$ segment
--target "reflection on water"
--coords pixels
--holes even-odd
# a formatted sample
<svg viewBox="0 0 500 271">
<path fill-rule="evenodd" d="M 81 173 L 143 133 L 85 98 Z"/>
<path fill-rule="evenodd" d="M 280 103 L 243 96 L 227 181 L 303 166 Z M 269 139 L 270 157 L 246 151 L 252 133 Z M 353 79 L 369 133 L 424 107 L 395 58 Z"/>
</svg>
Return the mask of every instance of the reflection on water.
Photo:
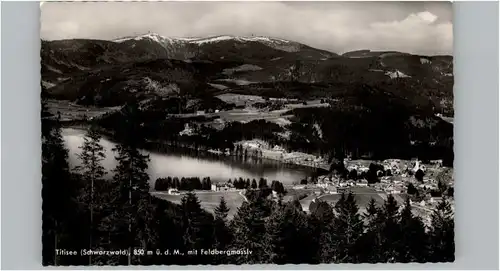
<svg viewBox="0 0 500 271">
<path fill-rule="evenodd" d="M 196 154 L 191 151 L 187 152 L 182 152 L 178 150 L 173 150 L 163 153 L 151 151 L 143 151 L 150 155 L 149 172 L 151 178 L 150 185 L 152 186 L 157 178 L 170 176 L 185 177 L 204 177 L 208 176 L 214 181 L 224 181 L 240 177 L 254 179 L 265 178 L 269 181 L 274 180 L 278 180 L 286 184 L 290 184 L 294 182 L 298 182 L 311 174 L 313 170 L 309 168 L 299 166 L 287 165 L 272 160 L 249 158 L 245 160 L 234 157 L 216 157 L 205 154 Z M 63 130 L 63 136 L 67 147 L 70 153 L 70 165 L 73 167 L 79 164 L 76 154 L 80 152 L 79 148 L 83 142 L 84 131 L 75 129 L 68 128 Z M 110 177 L 110 171 L 115 168 L 116 162 L 114 158 L 115 154 L 111 149 L 116 145 L 107 139 L 102 139 L 101 143 L 106 151 L 106 158 L 103 164 Z"/>
</svg>

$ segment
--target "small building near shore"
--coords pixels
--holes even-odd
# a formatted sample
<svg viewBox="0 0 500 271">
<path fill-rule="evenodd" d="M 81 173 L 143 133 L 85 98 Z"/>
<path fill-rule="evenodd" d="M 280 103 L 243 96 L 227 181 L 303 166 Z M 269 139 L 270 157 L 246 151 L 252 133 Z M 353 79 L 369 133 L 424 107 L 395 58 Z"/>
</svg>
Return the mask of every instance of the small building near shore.
<svg viewBox="0 0 500 271">
<path fill-rule="evenodd" d="M 367 187 L 368 185 L 368 181 L 364 179 L 360 180 L 359 179 L 356 183 L 356 186 L 363 187 Z"/>
<path fill-rule="evenodd" d="M 211 186 L 211 190 L 214 191 L 226 191 L 233 190 L 233 186 L 230 184 L 226 183 L 222 184 L 218 183 L 216 184 L 212 184 Z"/>
<path fill-rule="evenodd" d="M 180 194 L 178 190 L 173 188 L 171 188 L 168 190 L 168 194 L 173 195 L 178 195 Z"/>
</svg>

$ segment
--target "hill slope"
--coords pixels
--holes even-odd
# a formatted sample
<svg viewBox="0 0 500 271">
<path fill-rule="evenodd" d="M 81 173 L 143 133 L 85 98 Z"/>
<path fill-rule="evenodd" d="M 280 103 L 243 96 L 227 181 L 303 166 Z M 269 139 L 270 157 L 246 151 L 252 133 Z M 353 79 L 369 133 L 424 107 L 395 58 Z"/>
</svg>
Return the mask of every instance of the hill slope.
<svg viewBox="0 0 500 271">
<path fill-rule="evenodd" d="M 130 99 L 143 99 L 156 94 L 150 89 L 159 89 L 166 93 L 165 89 L 176 89 L 180 93 L 199 94 L 234 91 L 245 94 L 259 94 L 267 96 L 324 97 L 337 96 L 351 91 L 354 82 L 383 86 L 391 93 L 420 105 L 424 104 L 439 112 L 452 114 L 453 86 L 453 60 L 451 56 L 420 56 L 397 52 L 374 52 L 367 50 L 349 52 L 341 55 L 318 49 L 296 42 L 273 38 L 222 36 L 203 38 L 168 38 L 152 33 L 126 38 L 113 41 L 76 39 L 72 40 L 42 41 L 42 83 L 53 98 L 70 100 L 85 104 L 104 105 L 119 105 Z"/>
</svg>

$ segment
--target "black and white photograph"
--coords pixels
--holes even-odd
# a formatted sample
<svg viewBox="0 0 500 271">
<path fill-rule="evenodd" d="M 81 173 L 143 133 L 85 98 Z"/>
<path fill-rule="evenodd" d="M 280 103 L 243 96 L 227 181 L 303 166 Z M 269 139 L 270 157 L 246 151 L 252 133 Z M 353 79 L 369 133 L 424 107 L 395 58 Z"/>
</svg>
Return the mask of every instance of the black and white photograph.
<svg viewBox="0 0 500 271">
<path fill-rule="evenodd" d="M 87 266 L 216 265 L 293 264 L 392 263 L 455 262 L 454 137 L 453 11 L 451 2 L 337 2 L 212 1 L 104 2 L 44 2 L 40 4 L 41 79 L 42 259 L 43 266 Z"/>
</svg>

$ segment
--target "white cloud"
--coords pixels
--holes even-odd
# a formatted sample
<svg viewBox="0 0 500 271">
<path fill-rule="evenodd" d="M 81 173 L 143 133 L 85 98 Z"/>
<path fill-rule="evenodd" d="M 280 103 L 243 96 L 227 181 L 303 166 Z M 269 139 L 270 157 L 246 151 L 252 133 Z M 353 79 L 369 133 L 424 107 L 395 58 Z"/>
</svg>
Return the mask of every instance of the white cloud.
<svg viewBox="0 0 500 271">
<path fill-rule="evenodd" d="M 422 12 L 415 14 L 424 21 L 430 23 L 432 23 L 436 21 L 437 20 L 437 16 L 427 11 L 423 12 Z"/>
<path fill-rule="evenodd" d="M 452 29 L 451 18 L 438 18 L 444 14 L 441 10 L 449 10 L 451 6 L 442 5 L 436 13 L 409 2 L 402 3 L 376 2 L 314 2 L 310 4 L 303 2 L 179 2 L 107 2 L 67 3 L 45 3 L 42 9 L 42 21 L 41 36 L 46 39 L 85 38 L 110 39 L 152 31 L 166 36 L 179 37 L 219 35 L 264 35 L 293 40 L 315 47 L 337 52 L 361 49 L 406 51 L 411 53 L 440 54 L 452 52 Z"/>
<path fill-rule="evenodd" d="M 377 49 L 385 49 L 398 50 L 412 52 L 443 54 L 451 53 L 453 42 L 452 25 L 450 22 L 436 23 L 437 16 L 429 12 L 419 12 L 421 13 L 411 14 L 403 20 L 388 22 L 376 22 L 371 24 L 367 40 L 379 38 L 379 44 Z"/>
</svg>

